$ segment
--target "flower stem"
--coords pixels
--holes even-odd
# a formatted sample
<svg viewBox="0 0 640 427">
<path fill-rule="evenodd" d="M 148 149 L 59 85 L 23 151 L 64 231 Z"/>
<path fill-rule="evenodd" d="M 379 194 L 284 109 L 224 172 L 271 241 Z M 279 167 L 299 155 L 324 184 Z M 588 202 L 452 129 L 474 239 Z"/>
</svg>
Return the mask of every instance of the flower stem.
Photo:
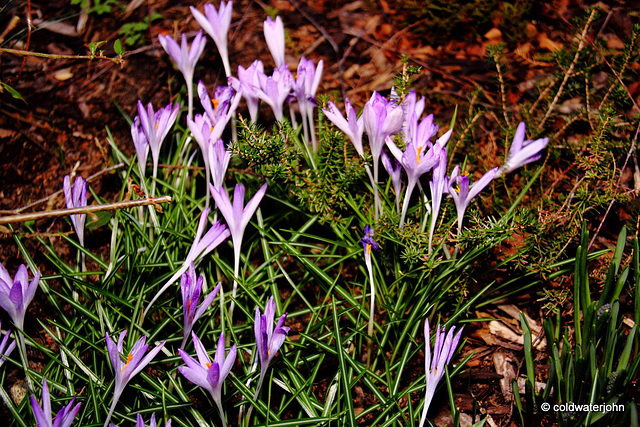
<svg viewBox="0 0 640 427">
<path fill-rule="evenodd" d="M 369 338 L 367 345 L 367 366 L 371 366 L 371 357 L 373 342 L 373 327 L 375 311 L 375 286 L 373 274 L 372 264 L 371 257 L 370 253 L 365 255 L 365 261 L 367 269 L 369 274 L 369 278 L 371 289 L 370 315 L 368 327 L 367 331 Z"/>
<path fill-rule="evenodd" d="M 261 370 L 260 376 L 257 385 L 256 390 L 253 397 L 253 401 L 256 401 L 259 395 L 267 370 L 268 366 L 266 367 L 262 367 Z M 250 426 L 249 421 L 250 423 L 251 416 L 253 409 L 253 404 L 249 406 L 245 420 L 245 426 L 249 427 Z"/>
</svg>

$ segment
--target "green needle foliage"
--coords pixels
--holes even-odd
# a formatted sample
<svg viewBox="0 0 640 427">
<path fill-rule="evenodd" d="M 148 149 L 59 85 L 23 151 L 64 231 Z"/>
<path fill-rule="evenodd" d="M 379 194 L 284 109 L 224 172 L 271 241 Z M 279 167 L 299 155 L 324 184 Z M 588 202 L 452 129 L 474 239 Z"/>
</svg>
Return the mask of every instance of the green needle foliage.
<svg viewBox="0 0 640 427">
<path fill-rule="evenodd" d="M 638 237 L 633 240 L 633 253 L 631 265 L 621 268 L 627 239 L 626 229 L 622 229 L 598 299 L 592 301 L 587 268 L 587 257 L 588 233 L 583 228 L 580 246 L 576 255 L 573 292 L 574 306 L 574 328 L 562 327 L 560 313 L 553 321 L 550 317 L 543 322 L 549 360 L 549 377 L 543 391 L 535 391 L 536 373 L 533 359 L 532 334 L 525 317 L 521 316 L 522 327 L 524 331 L 524 343 L 526 374 L 526 406 L 517 405 L 520 417 L 525 425 L 539 425 L 542 415 L 551 409 L 542 405 L 548 404 L 556 416 L 557 423 L 562 426 L 586 426 L 637 425 L 637 397 L 630 390 L 640 366 L 639 340 L 637 334 L 637 322 L 640 318 L 640 306 L 637 302 L 640 281 Z M 619 297 L 625 288 L 630 288 L 634 295 L 633 326 L 629 327 L 622 312 Z M 600 405 L 591 410 L 580 409 L 582 405 Z"/>
</svg>

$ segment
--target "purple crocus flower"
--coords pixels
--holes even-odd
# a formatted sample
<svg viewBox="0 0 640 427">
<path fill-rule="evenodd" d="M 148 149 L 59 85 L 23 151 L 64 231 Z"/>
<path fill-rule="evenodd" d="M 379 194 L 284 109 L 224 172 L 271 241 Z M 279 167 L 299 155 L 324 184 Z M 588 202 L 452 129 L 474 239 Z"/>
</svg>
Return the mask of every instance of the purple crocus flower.
<svg viewBox="0 0 640 427">
<path fill-rule="evenodd" d="M 432 355 L 429 341 L 430 339 L 430 333 L 428 319 L 426 319 L 424 328 L 425 338 L 425 358 L 426 386 L 425 401 L 419 426 L 422 427 L 426 420 L 426 416 L 432 399 L 435 393 L 436 387 L 439 382 L 445 374 L 445 366 L 448 365 L 458 345 L 462 332 L 461 328 L 454 337 L 455 326 L 450 328 L 447 334 L 446 327 L 438 327 L 436 333 L 433 355 Z"/>
<path fill-rule="evenodd" d="M 144 181 L 147 161 L 149 150 L 149 143 L 145 134 L 142 128 L 139 116 L 136 116 L 133 121 L 131 127 L 131 134 L 136 152 L 141 179 L 144 187 Z"/>
<path fill-rule="evenodd" d="M 188 117 L 192 117 L 193 105 L 193 77 L 196 64 L 204 49 L 206 44 L 206 37 L 203 37 L 202 31 L 199 31 L 193 40 L 190 48 L 187 42 L 186 35 L 182 34 L 180 47 L 175 40 L 169 36 L 158 35 L 158 37 L 161 45 L 173 60 L 183 75 L 187 86 L 188 94 Z"/>
<path fill-rule="evenodd" d="M 270 77 L 263 73 L 258 73 L 258 78 L 260 85 L 257 94 L 259 98 L 270 106 L 274 113 L 275 119 L 280 122 L 283 120 L 283 105 L 291 93 L 294 82 L 293 76 L 285 64 L 273 69 L 273 73 Z"/>
<path fill-rule="evenodd" d="M 385 138 L 400 131 L 402 126 L 403 112 L 402 108 L 394 102 L 388 100 L 384 97 L 376 92 L 374 92 L 371 98 L 365 105 L 363 114 L 364 128 L 368 136 L 373 160 L 373 179 L 374 183 L 375 219 L 379 218 L 382 208 L 377 187 L 379 166 L 379 159 L 385 142 Z"/>
<path fill-rule="evenodd" d="M 410 129 L 411 124 L 418 121 L 418 119 L 423 113 L 425 105 L 425 98 L 423 97 L 418 100 L 415 90 L 412 89 L 407 95 L 404 102 L 402 103 L 403 113 L 403 120 L 402 131 L 404 140 L 407 141 L 413 140 Z"/>
<path fill-rule="evenodd" d="M 184 323 L 183 334 L 183 341 L 180 347 L 184 349 L 188 338 L 192 330 L 194 324 L 204 313 L 212 303 L 221 288 L 221 284 L 219 282 L 214 290 L 207 295 L 200 306 L 198 306 L 204 281 L 203 274 L 196 278 L 195 266 L 192 261 L 189 267 L 189 270 L 182 275 L 181 280 L 181 288 L 183 308 Z"/>
<path fill-rule="evenodd" d="M 200 218 L 198 227 L 194 241 L 186 258 L 179 270 L 170 278 L 156 294 L 148 305 L 143 314 L 144 317 L 148 311 L 160 295 L 186 271 L 193 262 L 197 259 L 205 256 L 212 251 L 221 243 L 229 237 L 230 233 L 226 226 L 217 221 L 207 232 L 204 236 L 202 236 L 207 220 L 209 209 L 205 208 L 202 213 Z"/>
<path fill-rule="evenodd" d="M 124 363 L 122 357 L 124 356 L 123 347 L 123 340 L 128 331 L 124 330 L 119 336 L 117 344 L 112 340 L 108 333 L 105 334 L 109 358 L 113 367 L 115 376 L 114 396 L 111 407 L 103 427 L 107 427 L 116 405 L 122 393 L 128 382 L 151 362 L 164 345 L 165 340 L 157 346 L 146 355 L 149 346 L 145 343 L 147 337 L 145 336 L 139 339 L 127 355 Z"/>
<path fill-rule="evenodd" d="M 226 76 L 230 77 L 231 73 L 230 69 L 228 51 L 228 34 L 232 17 L 232 1 L 226 2 L 221 0 L 220 7 L 217 11 L 211 3 L 204 6 L 204 15 L 194 7 L 190 7 L 192 14 L 196 20 L 204 30 L 213 40 L 217 47 L 223 62 Z"/>
<path fill-rule="evenodd" d="M 70 176 L 65 176 L 63 183 L 63 189 L 67 208 L 78 208 L 87 206 L 87 193 L 88 185 L 85 179 L 78 175 L 74 180 L 73 187 L 70 185 Z M 70 216 L 71 220 L 79 240 L 80 245 L 84 247 L 84 229 L 86 218 L 86 214 L 75 214 Z"/>
<path fill-rule="evenodd" d="M 282 345 L 290 329 L 289 327 L 283 326 L 287 315 L 286 313 L 280 317 L 274 329 L 273 323 L 275 319 L 275 314 L 276 306 L 272 295 L 266 305 L 264 314 L 261 313 L 258 307 L 256 307 L 255 316 L 254 331 L 257 345 L 257 349 L 262 370 L 265 372 L 269 365 Z"/>
<path fill-rule="evenodd" d="M 75 398 L 74 396 L 71 401 L 58 412 L 53 420 L 52 419 L 49 388 L 46 377 L 43 382 L 42 391 L 42 408 L 38 403 L 35 397 L 31 395 L 30 399 L 32 410 L 37 423 L 39 427 L 70 427 L 80 409 L 81 402 L 74 406 Z"/>
<path fill-rule="evenodd" d="M 16 346 L 16 341 L 14 340 L 9 343 L 10 335 L 11 330 L 7 330 L 2 339 L 0 343 L 0 365 L 1 367 L 5 360 L 5 356 L 9 356 Z M 0 331 L 0 336 L 2 335 L 1 330 Z M 1 321 L 0 323 L 0 327 L 1 329 Z"/>
<path fill-rule="evenodd" d="M 200 81 L 198 84 L 197 89 L 200 101 L 210 122 L 215 126 L 222 124 L 222 129 L 224 129 L 235 112 L 240 101 L 242 88 L 238 89 L 238 93 L 235 94 L 233 86 L 219 86 L 215 89 L 213 99 L 210 98 L 208 93 L 204 84 Z"/>
<path fill-rule="evenodd" d="M 422 148 L 430 143 L 431 138 L 436 136 L 439 128 L 433 121 L 434 116 L 431 114 L 419 121 L 414 116 L 414 120 L 411 121 L 409 125 L 409 134 L 410 138 L 406 141 L 412 141 L 416 147 Z M 441 138 L 446 138 L 439 144 L 442 146 L 446 145 L 451 134 L 451 131 L 447 132 Z"/>
<path fill-rule="evenodd" d="M 197 361 L 182 349 L 177 350 L 187 366 L 178 367 L 179 372 L 191 382 L 207 390 L 216 404 L 224 427 L 226 424 L 221 396 L 223 383 L 230 372 L 235 362 L 237 351 L 235 343 L 225 357 L 225 343 L 224 334 L 221 333 L 213 361 L 211 360 L 202 343 L 194 332 L 192 337 L 198 359 Z"/>
<path fill-rule="evenodd" d="M 257 209 L 259 204 L 267 190 L 267 183 L 265 182 L 248 203 L 244 206 L 245 187 L 241 184 L 237 184 L 234 191 L 233 204 L 230 200 L 225 189 L 221 187 L 217 189 L 210 185 L 210 190 L 217 207 L 228 225 L 232 240 L 234 249 L 234 280 L 232 296 L 235 301 L 237 290 L 237 278 L 239 274 L 240 253 L 244 232 L 251 218 Z M 235 303 L 233 300 L 230 306 L 230 318 L 232 322 Z"/>
<path fill-rule="evenodd" d="M 342 115 L 340 111 L 333 102 L 327 102 L 328 109 L 323 109 L 325 116 L 349 138 L 357 152 L 364 159 L 364 153 L 362 143 L 362 138 L 364 130 L 364 120 L 362 116 L 358 118 L 356 113 L 348 98 L 346 97 L 345 102 L 346 120 Z"/>
<path fill-rule="evenodd" d="M 370 263 L 371 251 L 372 249 L 376 251 L 380 250 L 379 244 L 375 241 L 374 236 L 374 231 L 372 227 L 367 224 L 364 229 L 364 235 L 360 242 L 363 246 L 365 253 L 365 258 L 369 257 L 368 258 Z"/>
<path fill-rule="evenodd" d="M 447 181 L 447 192 L 453 199 L 456 207 L 458 220 L 458 233 L 461 232 L 464 214 L 471 201 L 494 179 L 498 172 L 498 167 L 494 168 L 485 173 L 477 182 L 470 186 L 469 174 L 459 174 L 459 166 L 456 166 Z"/>
<path fill-rule="evenodd" d="M 229 77 L 229 82 L 237 92 L 242 92 L 242 96 L 246 101 L 250 116 L 251 121 L 255 122 L 257 119 L 259 104 L 260 99 L 258 94 L 259 92 L 260 82 L 258 76 L 264 74 L 264 68 L 262 63 L 260 60 L 256 60 L 247 68 L 238 65 L 238 78 L 233 77 Z"/>
<path fill-rule="evenodd" d="M 163 141 L 171 129 L 177 117 L 179 108 L 178 104 L 170 104 L 154 113 L 153 106 L 149 102 L 146 111 L 141 101 L 138 101 L 138 116 L 141 129 L 145 136 L 150 148 L 153 162 L 153 179 L 151 195 L 154 196 L 155 190 L 155 179 L 157 175 L 157 170 L 158 166 L 160 149 Z"/>
<path fill-rule="evenodd" d="M 536 161 L 541 158 L 541 152 L 549 142 L 549 138 L 543 138 L 535 140 L 525 140 L 525 123 L 521 122 L 518 126 L 505 163 L 499 170 L 497 176 L 509 173 L 529 163 Z"/>
<path fill-rule="evenodd" d="M 24 264 L 20 265 L 13 279 L 10 276 L 8 272 L 0 262 L 0 306 L 7 312 L 18 329 L 23 331 L 24 327 L 24 319 L 26 312 L 28 306 L 32 300 L 38 287 L 40 276 L 40 272 L 36 272 L 31 282 L 28 281 L 28 273 L 27 268 Z"/>
<path fill-rule="evenodd" d="M 283 22 L 279 15 L 274 21 L 270 16 L 265 20 L 263 25 L 264 35 L 269 49 L 277 67 L 285 65 L 285 38 Z"/>
<path fill-rule="evenodd" d="M 314 99 L 322 74 L 324 61 L 320 60 L 316 68 L 311 60 L 308 60 L 303 56 L 300 60 L 297 71 L 297 76 L 293 86 L 294 93 L 298 101 L 302 118 L 305 140 L 309 142 L 309 130 L 310 128 L 312 148 L 315 153 L 316 150 L 316 141 L 313 117 L 313 110 L 316 104 Z"/>
<path fill-rule="evenodd" d="M 402 175 L 402 167 L 400 163 L 394 158 L 388 156 L 384 150 L 381 155 L 381 159 L 383 166 L 391 178 L 392 183 L 396 197 L 396 208 L 398 213 L 400 213 L 400 202 L 402 183 L 401 179 Z"/>
</svg>

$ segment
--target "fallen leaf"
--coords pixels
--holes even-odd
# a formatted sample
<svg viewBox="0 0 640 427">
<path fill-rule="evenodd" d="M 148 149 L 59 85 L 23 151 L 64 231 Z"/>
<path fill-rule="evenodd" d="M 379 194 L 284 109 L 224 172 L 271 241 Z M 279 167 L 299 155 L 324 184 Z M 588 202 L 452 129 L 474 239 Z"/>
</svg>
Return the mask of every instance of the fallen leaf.
<svg viewBox="0 0 640 427">
<path fill-rule="evenodd" d="M 502 32 L 497 28 L 493 28 L 488 31 L 488 32 L 484 34 L 484 37 L 489 40 L 498 40 L 502 38 Z"/>
<path fill-rule="evenodd" d="M 73 77 L 73 73 L 70 70 L 70 68 L 65 68 L 55 72 L 54 77 L 56 80 L 61 81 L 65 81 Z"/>
<path fill-rule="evenodd" d="M 562 48 L 562 45 L 552 40 L 544 33 L 539 33 L 537 39 L 540 47 L 549 51 L 554 52 Z"/>
</svg>

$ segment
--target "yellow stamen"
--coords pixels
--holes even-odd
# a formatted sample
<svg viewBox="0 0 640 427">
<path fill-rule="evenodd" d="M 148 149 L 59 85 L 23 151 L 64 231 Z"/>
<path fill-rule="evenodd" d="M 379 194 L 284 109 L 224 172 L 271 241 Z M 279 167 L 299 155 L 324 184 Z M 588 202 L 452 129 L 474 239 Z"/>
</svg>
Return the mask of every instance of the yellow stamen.
<svg viewBox="0 0 640 427">
<path fill-rule="evenodd" d="M 133 358 L 133 356 L 130 352 L 127 357 L 127 360 L 121 372 L 125 372 L 124 371 Z"/>
<path fill-rule="evenodd" d="M 457 184 L 454 188 L 454 190 L 458 193 L 460 193 L 460 186 L 458 185 Z"/>
<path fill-rule="evenodd" d="M 417 164 L 421 163 L 420 162 L 420 152 L 418 149 L 416 157 L 417 161 Z"/>
<path fill-rule="evenodd" d="M 206 363 L 207 370 L 208 369 L 210 369 L 211 365 L 211 363 Z"/>
<path fill-rule="evenodd" d="M 157 132 L 158 128 L 158 124 L 156 121 L 155 125 L 155 129 Z"/>
<path fill-rule="evenodd" d="M 372 248 L 372 245 L 371 244 L 367 244 L 366 249 L 367 256 L 368 254 L 369 256 Z"/>
</svg>

